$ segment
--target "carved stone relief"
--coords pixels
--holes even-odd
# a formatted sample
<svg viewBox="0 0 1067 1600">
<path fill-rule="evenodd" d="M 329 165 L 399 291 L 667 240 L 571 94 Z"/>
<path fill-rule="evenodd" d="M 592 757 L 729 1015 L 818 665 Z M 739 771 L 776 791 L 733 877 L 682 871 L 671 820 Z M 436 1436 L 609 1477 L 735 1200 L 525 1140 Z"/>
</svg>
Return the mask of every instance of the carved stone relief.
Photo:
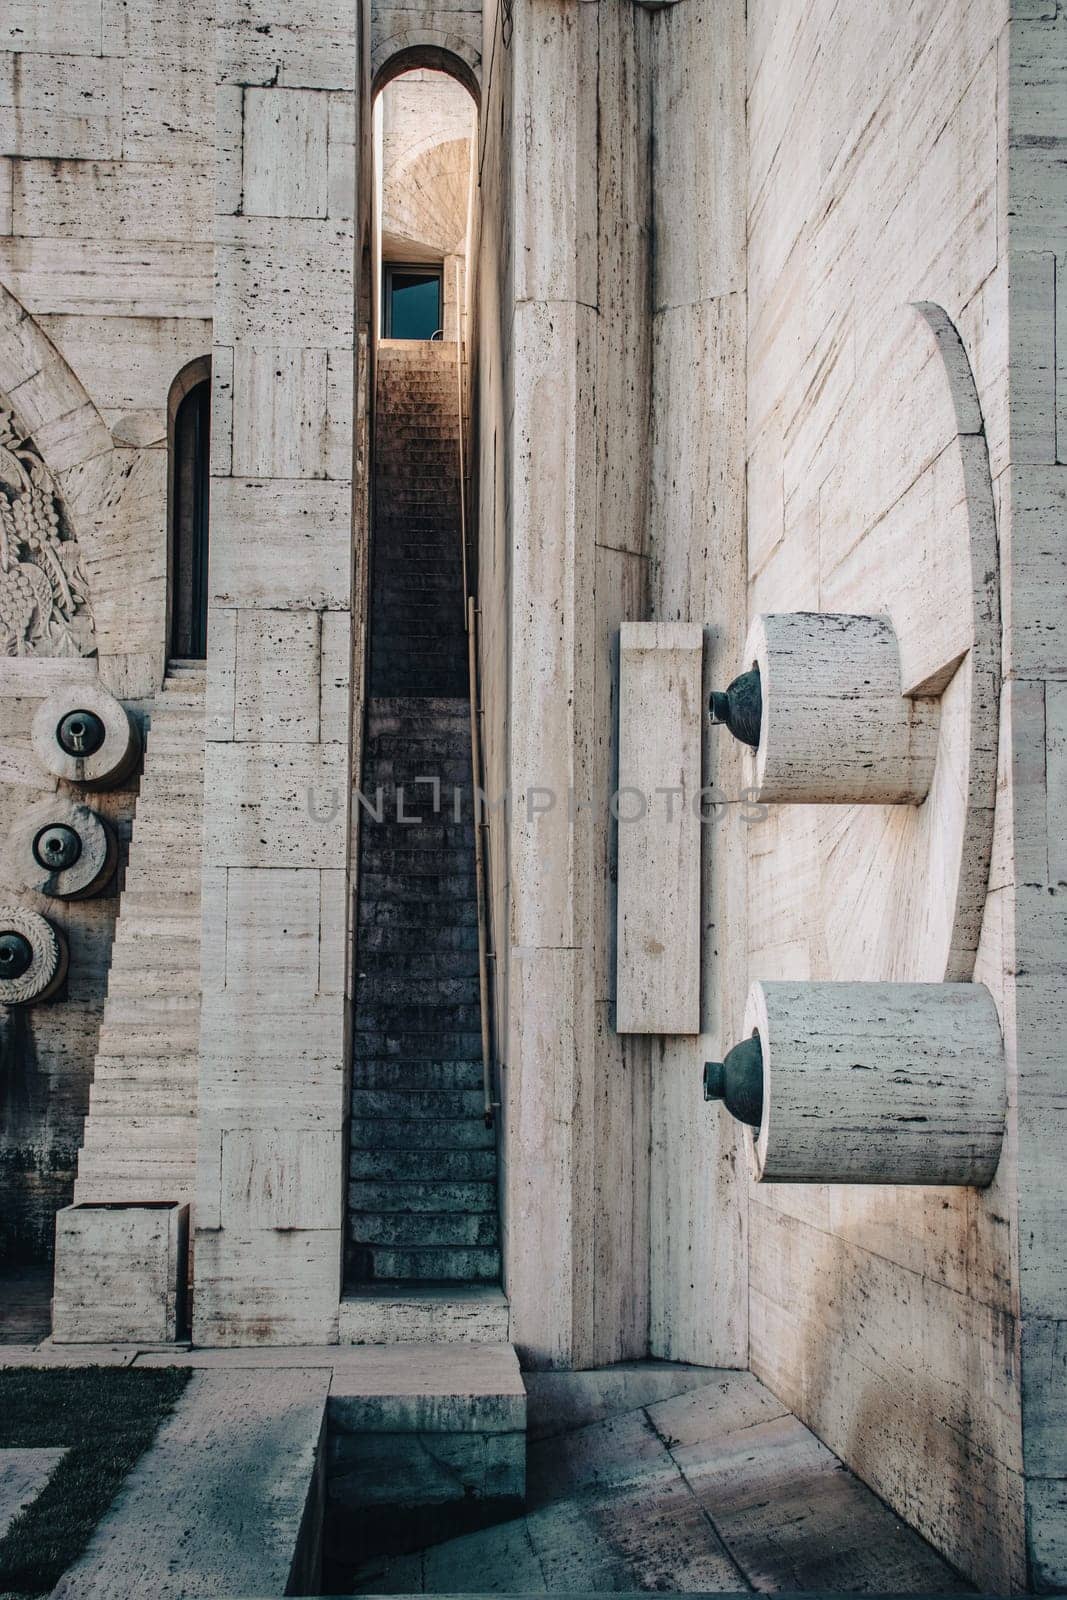
<svg viewBox="0 0 1067 1600">
<path fill-rule="evenodd" d="M 10 656 L 76 657 L 96 654 L 95 636 L 86 580 L 82 571 L 78 544 L 68 523 L 61 500 L 48 469 L 11 408 L 0 397 L 0 654 Z"/>
</svg>

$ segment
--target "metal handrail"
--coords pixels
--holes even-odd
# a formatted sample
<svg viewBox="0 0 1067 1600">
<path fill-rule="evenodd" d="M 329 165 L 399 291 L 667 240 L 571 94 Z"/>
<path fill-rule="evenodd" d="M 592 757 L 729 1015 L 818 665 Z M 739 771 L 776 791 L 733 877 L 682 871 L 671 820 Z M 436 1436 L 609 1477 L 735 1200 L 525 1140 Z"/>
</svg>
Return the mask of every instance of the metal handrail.
<svg viewBox="0 0 1067 1600">
<path fill-rule="evenodd" d="M 483 1077 L 483 1112 L 486 1128 L 494 1126 L 496 1105 L 493 1093 L 492 1052 L 489 1022 L 488 925 L 486 906 L 486 877 L 483 826 L 478 814 L 478 798 L 481 788 L 480 714 L 478 704 L 477 609 L 474 596 L 468 592 L 466 463 L 464 441 L 465 395 L 463 373 L 463 339 L 459 261 L 455 265 L 456 276 L 458 445 L 460 508 L 460 534 L 465 625 L 468 639 L 468 670 L 471 738 L 472 801 L 474 809 L 474 826 L 481 1036 Z"/>
</svg>

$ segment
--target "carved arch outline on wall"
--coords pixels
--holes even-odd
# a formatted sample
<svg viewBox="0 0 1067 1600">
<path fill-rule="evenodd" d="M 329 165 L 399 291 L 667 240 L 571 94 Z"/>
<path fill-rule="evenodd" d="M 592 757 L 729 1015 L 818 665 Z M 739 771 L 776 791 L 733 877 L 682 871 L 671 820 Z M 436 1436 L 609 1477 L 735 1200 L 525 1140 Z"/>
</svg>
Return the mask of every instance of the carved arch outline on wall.
<svg viewBox="0 0 1067 1600">
<path fill-rule="evenodd" d="M 120 603 L 120 596 L 110 596 L 105 574 L 114 563 L 118 533 L 114 517 L 108 514 L 107 500 L 114 474 L 114 446 L 109 428 L 77 376 L 36 320 L 10 291 L 0 283 L 0 393 L 9 400 L 58 493 L 68 525 L 80 551 L 96 633 L 96 645 L 103 669 L 109 653 L 115 653 L 116 632 L 107 626 L 111 602 Z M 121 606 L 129 600 L 123 592 Z"/>
<path fill-rule="evenodd" d="M 77 489 L 90 463 L 112 451 L 111 433 L 79 381 L 46 334 L 9 290 L 0 284 L 0 463 L 6 532 L 0 564 L 8 567 L 3 624 L 7 653 L 47 656 L 86 656 L 96 651 L 92 573 L 94 522 L 85 516 L 84 496 Z"/>
<path fill-rule="evenodd" d="M 901 383 L 916 381 L 905 355 L 918 336 L 929 349 L 921 395 L 902 391 L 897 404 L 913 406 L 913 433 L 940 442 L 912 486 L 870 526 L 841 566 L 826 609 L 890 617 L 901 649 L 902 692 L 940 699 L 937 759 L 930 791 L 921 805 L 815 808 L 821 867 L 821 938 L 814 952 L 812 976 L 835 980 L 943 982 L 972 980 L 988 888 L 995 814 L 1000 681 L 999 565 L 994 501 L 984 424 L 973 373 L 959 333 L 942 306 L 925 302 L 900 307 L 896 324 L 886 324 L 887 348 L 902 366 Z M 869 381 L 892 385 L 893 369 L 872 370 Z M 905 509 L 922 481 L 941 485 Z"/>
<path fill-rule="evenodd" d="M 970 708 L 964 816 L 952 937 L 946 960 L 945 981 L 968 981 L 973 975 L 988 887 L 993 845 L 996 798 L 1002 639 L 1000 609 L 999 550 L 994 495 L 983 415 L 972 367 L 960 334 L 944 308 L 934 302 L 917 302 L 911 307 L 926 324 L 935 342 L 957 424 L 956 447 L 960 455 L 968 518 L 972 614 L 972 638 L 969 652 Z"/>
</svg>

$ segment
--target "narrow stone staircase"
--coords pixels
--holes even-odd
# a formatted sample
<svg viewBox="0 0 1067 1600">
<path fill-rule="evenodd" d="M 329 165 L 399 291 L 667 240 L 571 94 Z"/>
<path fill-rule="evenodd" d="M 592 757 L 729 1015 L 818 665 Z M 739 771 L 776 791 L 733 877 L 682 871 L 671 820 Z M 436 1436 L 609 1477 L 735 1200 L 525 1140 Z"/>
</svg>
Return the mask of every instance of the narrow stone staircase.
<svg viewBox="0 0 1067 1600">
<path fill-rule="evenodd" d="M 370 688 L 361 790 L 380 821 L 365 809 L 361 825 L 348 1234 L 348 1282 L 378 1288 L 495 1285 L 500 1280 L 495 1135 L 484 1123 L 483 1110 L 470 731 L 458 510 L 455 345 L 396 342 L 384 343 L 378 365 Z"/>
<path fill-rule="evenodd" d="M 200 889 L 205 683 L 203 663 L 171 663 L 162 691 L 152 705 L 144 765 L 112 953 L 110 973 L 74 1197 L 76 1203 L 191 1201 L 196 1161 L 196 1118 L 200 1007 Z"/>
</svg>

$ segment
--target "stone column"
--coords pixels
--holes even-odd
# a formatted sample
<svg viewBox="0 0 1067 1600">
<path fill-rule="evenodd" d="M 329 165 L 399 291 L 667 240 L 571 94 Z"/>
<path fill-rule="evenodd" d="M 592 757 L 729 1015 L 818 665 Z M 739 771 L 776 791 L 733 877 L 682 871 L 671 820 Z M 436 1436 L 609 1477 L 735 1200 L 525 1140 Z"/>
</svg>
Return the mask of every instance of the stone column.
<svg viewBox="0 0 1067 1600">
<path fill-rule="evenodd" d="M 1063 310 L 1067 300 L 1067 233 L 1063 206 L 1067 127 L 1064 73 L 1067 60 L 1067 17 L 1050 7 L 1014 10 L 1000 67 L 1007 57 L 1006 202 L 1008 241 L 1008 450 L 997 482 L 1004 638 L 997 824 L 981 955 L 1001 1007 L 1009 1069 L 1009 1123 L 1003 1188 L 1014 1195 L 1023 1475 L 1027 1585 L 1043 1593 L 1067 1586 L 1067 1270 L 1063 1247 L 1067 1210 L 1060 1155 L 1067 1126 L 1067 1081 L 1062 1042 L 1062 997 L 1067 958 L 1067 583 L 1062 553 L 1067 494 L 1067 343 Z"/>
<path fill-rule="evenodd" d="M 704 692 L 723 687 L 736 671 L 747 620 L 745 585 L 746 93 L 744 4 L 731 0 L 712 11 L 686 3 L 668 6 L 653 17 L 652 88 L 654 228 L 652 457 L 649 517 L 652 616 L 658 621 L 697 621 L 705 627 Z M 747 983 L 744 783 L 740 750 L 733 740 L 717 738 L 704 718 L 704 783 L 714 791 L 703 843 L 701 1035 L 652 1042 L 651 1352 L 658 1357 L 724 1366 L 748 1365 L 747 1180 L 736 1124 L 703 1102 L 699 1068 L 739 1035 Z"/>
<path fill-rule="evenodd" d="M 594 128 L 582 126 L 590 107 L 582 48 L 594 37 L 596 6 L 550 0 L 514 13 L 511 181 L 514 225 L 513 390 L 510 786 L 511 796 L 510 1033 L 507 1058 L 507 1285 L 512 1302 L 513 1336 L 526 1358 L 545 1365 L 579 1365 L 591 1331 L 593 1163 L 591 1095 L 593 1055 L 589 768 L 593 658 L 592 622 L 594 445 L 592 395 L 596 284 L 591 228 L 595 214 Z"/>
<path fill-rule="evenodd" d="M 323 1 L 222 0 L 217 14 L 216 276 L 208 696 L 203 875 L 204 973 L 193 1335 L 201 1343 L 292 1343 L 335 1339 L 341 1275 L 350 972 L 349 820 L 353 566 L 352 510 L 357 16 Z"/>
</svg>

